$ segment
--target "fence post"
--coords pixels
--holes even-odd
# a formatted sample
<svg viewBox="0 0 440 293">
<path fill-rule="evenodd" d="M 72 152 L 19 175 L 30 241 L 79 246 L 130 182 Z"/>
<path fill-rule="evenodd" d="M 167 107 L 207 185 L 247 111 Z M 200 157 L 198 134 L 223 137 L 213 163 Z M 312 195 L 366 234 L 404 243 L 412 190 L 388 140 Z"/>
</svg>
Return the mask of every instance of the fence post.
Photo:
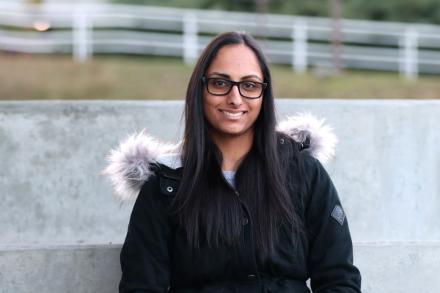
<svg viewBox="0 0 440 293">
<path fill-rule="evenodd" d="M 306 21 L 302 18 L 296 18 L 294 22 L 293 30 L 292 34 L 293 44 L 293 56 L 292 61 L 293 69 L 298 73 L 302 73 L 306 71 L 308 65 L 307 54 L 307 41 L 308 37 L 307 32 L 307 25 Z"/>
<path fill-rule="evenodd" d="M 400 50 L 399 71 L 401 75 L 408 79 L 412 80 L 417 79 L 418 74 L 419 70 L 418 65 L 418 32 L 415 28 L 409 27 L 405 30 L 404 34 L 400 40 Z"/>
<path fill-rule="evenodd" d="M 184 62 L 189 65 L 192 65 L 195 61 L 197 57 L 198 53 L 198 35 L 197 18 L 196 13 L 188 12 L 184 14 L 183 23 L 183 52 Z"/>
<path fill-rule="evenodd" d="M 93 54 L 92 49 L 91 37 L 92 29 L 90 20 L 87 14 L 85 9 L 81 6 L 77 6 L 74 12 L 73 17 L 73 57 L 75 61 L 81 63 L 86 61 Z"/>
</svg>

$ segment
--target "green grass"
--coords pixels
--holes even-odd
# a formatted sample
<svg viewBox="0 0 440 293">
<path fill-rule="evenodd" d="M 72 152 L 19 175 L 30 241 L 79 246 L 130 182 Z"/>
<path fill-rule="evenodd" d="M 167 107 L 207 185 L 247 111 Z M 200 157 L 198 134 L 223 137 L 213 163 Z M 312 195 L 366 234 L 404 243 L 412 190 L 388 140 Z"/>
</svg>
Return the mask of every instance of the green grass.
<svg viewBox="0 0 440 293">
<path fill-rule="evenodd" d="M 114 56 L 96 56 L 91 60 L 83 64 L 73 62 L 71 56 L 63 55 L 50 56 L 46 55 L 0 54 L 0 100 L 57 99 L 181 99 L 185 96 L 186 87 L 193 67 L 185 65 L 180 59 L 144 57 Z M 312 70 L 305 74 L 295 74 L 289 66 L 272 65 L 272 69 L 274 93 L 277 98 L 326 98 L 357 99 L 361 98 L 372 99 L 440 99 L 440 76 L 422 76 L 416 81 L 408 81 L 401 78 L 395 73 L 352 71 L 347 71 L 335 76 L 316 73 Z"/>
</svg>

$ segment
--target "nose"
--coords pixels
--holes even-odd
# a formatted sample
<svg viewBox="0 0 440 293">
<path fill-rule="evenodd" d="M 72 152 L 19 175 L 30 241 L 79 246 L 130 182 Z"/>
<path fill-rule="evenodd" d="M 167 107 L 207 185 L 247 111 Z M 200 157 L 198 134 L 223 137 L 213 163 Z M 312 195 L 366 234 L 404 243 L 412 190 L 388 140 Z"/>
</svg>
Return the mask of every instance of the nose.
<svg viewBox="0 0 440 293">
<path fill-rule="evenodd" d="M 227 100 L 228 104 L 238 106 L 242 104 L 243 99 L 239 91 L 238 86 L 239 85 L 233 85 L 228 95 L 227 96 Z"/>
</svg>

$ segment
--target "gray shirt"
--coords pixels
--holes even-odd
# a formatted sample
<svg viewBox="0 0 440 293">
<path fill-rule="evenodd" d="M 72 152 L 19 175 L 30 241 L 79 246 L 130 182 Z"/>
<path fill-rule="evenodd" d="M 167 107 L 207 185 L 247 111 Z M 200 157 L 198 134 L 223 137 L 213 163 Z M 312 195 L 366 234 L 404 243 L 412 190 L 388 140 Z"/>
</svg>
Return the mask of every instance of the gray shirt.
<svg viewBox="0 0 440 293">
<path fill-rule="evenodd" d="M 226 180 L 231 186 L 235 188 L 235 175 L 236 171 L 222 171 L 225 179 L 226 179 Z"/>
</svg>

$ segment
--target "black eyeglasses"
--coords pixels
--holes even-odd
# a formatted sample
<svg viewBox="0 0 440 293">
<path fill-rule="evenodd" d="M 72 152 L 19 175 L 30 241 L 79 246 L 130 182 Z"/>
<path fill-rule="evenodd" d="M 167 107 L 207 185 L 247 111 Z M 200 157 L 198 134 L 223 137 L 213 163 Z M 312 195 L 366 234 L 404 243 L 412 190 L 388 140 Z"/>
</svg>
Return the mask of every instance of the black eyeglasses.
<svg viewBox="0 0 440 293">
<path fill-rule="evenodd" d="M 240 95 L 246 98 L 251 99 L 255 99 L 260 98 L 263 93 L 264 89 L 267 87 L 267 83 L 258 82 L 254 81 L 241 81 L 237 82 L 223 78 L 219 78 L 215 77 L 212 78 L 202 77 L 202 81 L 205 83 L 208 93 L 218 96 L 222 96 L 227 95 L 231 91 L 233 86 L 236 85 L 239 91 Z"/>
</svg>

